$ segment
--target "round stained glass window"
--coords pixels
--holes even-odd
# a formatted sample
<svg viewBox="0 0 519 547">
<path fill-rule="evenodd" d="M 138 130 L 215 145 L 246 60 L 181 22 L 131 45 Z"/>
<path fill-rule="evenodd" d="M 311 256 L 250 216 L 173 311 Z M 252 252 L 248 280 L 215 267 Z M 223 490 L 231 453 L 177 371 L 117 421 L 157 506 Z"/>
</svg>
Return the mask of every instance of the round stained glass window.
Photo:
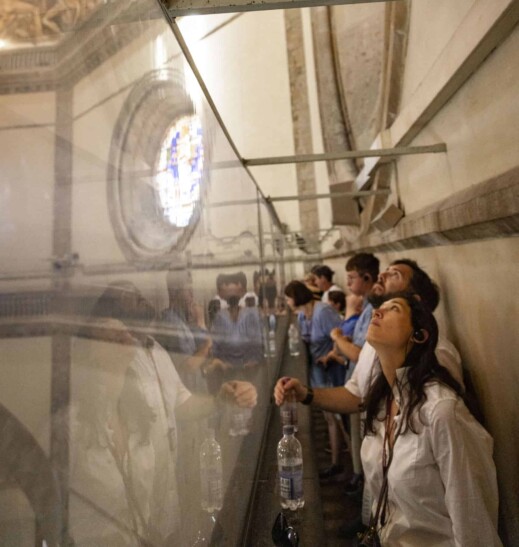
<svg viewBox="0 0 519 547">
<path fill-rule="evenodd" d="M 208 182 L 207 162 L 208 152 L 206 146 L 204 121 L 186 91 L 182 73 L 174 71 L 154 71 L 144 77 L 135 85 L 123 106 L 113 133 L 108 174 L 108 186 L 110 215 L 116 236 L 122 250 L 128 259 L 161 260 L 174 251 L 182 251 L 189 240 L 193 235 L 201 216 L 203 194 Z"/>
<path fill-rule="evenodd" d="M 160 204 L 163 209 L 165 219 L 175 227 L 182 228 L 189 226 L 191 220 L 197 204 L 200 198 L 200 189 L 203 173 L 204 152 L 201 121 L 197 115 L 180 117 L 169 129 L 162 143 L 157 164 L 155 181 Z"/>
</svg>

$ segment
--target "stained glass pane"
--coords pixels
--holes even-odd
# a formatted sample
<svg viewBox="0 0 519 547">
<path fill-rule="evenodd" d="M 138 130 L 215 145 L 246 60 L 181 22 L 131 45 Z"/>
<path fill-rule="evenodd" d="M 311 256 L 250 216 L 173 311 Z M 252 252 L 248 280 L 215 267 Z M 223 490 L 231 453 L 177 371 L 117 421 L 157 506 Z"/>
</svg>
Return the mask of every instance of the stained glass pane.
<svg viewBox="0 0 519 547">
<path fill-rule="evenodd" d="M 200 196 L 200 186 L 203 172 L 204 154 L 202 139 L 202 125 L 199 117 L 195 115 L 180 118 L 169 129 L 163 142 L 159 156 L 156 179 L 156 185 L 159 196 L 160 203 L 164 210 L 164 216 L 174 226 L 181 228 L 188 226 Z"/>
</svg>

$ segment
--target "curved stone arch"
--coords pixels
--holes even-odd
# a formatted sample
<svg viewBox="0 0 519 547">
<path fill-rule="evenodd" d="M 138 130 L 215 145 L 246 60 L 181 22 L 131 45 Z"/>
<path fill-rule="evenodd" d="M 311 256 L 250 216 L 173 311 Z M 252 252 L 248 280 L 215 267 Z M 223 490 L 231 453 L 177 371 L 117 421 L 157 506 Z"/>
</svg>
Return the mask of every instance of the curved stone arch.
<svg viewBox="0 0 519 547">
<path fill-rule="evenodd" d="M 145 260 L 149 263 L 156 259 L 162 263 L 171 252 L 184 249 L 200 219 L 203 189 L 188 226 L 184 228 L 175 227 L 161 218 L 160 207 L 153 179 L 162 142 L 169 128 L 182 117 L 199 114 L 186 89 L 183 73 L 179 71 L 162 69 L 148 73 L 135 84 L 121 110 L 113 131 L 107 174 L 107 196 L 110 219 L 119 245 L 128 260 Z M 208 177 L 207 162 L 204 161 L 203 186 L 207 186 Z M 204 150 L 206 140 L 204 136 Z"/>
<path fill-rule="evenodd" d="M 24 425 L 5 407 L 0 402 L 0 475 L 8 480 L 14 481 L 25 495 L 32 508 L 41 538 L 46 540 L 47 545 L 56 547 L 60 544 L 63 527 L 62 500 L 56 470 L 34 437 Z"/>
</svg>

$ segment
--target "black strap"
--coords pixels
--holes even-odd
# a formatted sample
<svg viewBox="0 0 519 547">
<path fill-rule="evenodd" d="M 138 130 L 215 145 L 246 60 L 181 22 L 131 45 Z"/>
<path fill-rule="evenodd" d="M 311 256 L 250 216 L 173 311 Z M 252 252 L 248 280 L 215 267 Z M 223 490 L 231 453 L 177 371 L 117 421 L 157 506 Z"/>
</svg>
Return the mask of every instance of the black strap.
<svg viewBox="0 0 519 547">
<path fill-rule="evenodd" d="M 371 514 L 370 522 L 368 528 L 376 529 L 380 519 L 380 523 L 382 527 L 386 524 L 386 513 L 388 498 L 388 474 L 394 453 L 394 447 L 401 430 L 401 423 L 395 433 L 392 445 L 390 447 L 387 461 L 383 466 L 383 478 L 376 509 L 375 515 Z M 390 406 L 392 399 L 391 396 L 388 400 L 386 415 L 386 420 L 390 415 Z M 388 427 L 386 423 L 386 425 L 384 444 L 385 445 L 387 437 L 389 445 L 389 438 Z"/>
</svg>

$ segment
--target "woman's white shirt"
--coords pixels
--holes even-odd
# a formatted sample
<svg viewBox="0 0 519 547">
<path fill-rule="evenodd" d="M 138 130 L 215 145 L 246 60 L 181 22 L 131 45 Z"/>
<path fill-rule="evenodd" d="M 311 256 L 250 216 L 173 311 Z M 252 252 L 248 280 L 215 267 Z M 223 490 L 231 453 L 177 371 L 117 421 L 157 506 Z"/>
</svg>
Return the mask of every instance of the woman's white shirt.
<svg viewBox="0 0 519 547">
<path fill-rule="evenodd" d="M 401 546 L 458 546 L 466 547 L 478 545 L 501 546 L 497 533 L 498 497 L 495 466 L 492 457 L 493 440 L 470 413 L 460 398 L 447 387 L 436 383 L 426 386 L 427 399 L 420 411 L 420 420 L 416 411 L 413 418 L 417 435 L 409 430 L 399 435 L 395 443 L 393 457 L 388 474 L 388 511 L 387 522 L 380 532 L 382 545 Z M 382 455 L 386 421 L 374 420 L 376 433 L 364 437 L 361 453 L 367 488 L 370 490 L 375 511 L 382 482 Z M 398 406 L 405 404 L 406 392 L 405 388 L 394 394 Z M 398 413 L 394 419 L 398 428 L 401 417 Z M 403 369 L 399 369 L 399 376 L 404 377 Z"/>
</svg>

